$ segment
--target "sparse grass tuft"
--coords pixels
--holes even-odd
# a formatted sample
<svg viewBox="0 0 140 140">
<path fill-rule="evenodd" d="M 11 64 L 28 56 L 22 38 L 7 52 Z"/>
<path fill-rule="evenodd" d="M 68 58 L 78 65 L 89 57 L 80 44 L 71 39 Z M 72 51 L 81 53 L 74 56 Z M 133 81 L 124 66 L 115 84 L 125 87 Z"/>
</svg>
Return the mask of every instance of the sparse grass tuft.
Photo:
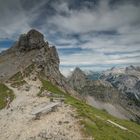
<svg viewBox="0 0 140 140">
<path fill-rule="evenodd" d="M 15 97 L 13 91 L 10 89 L 5 85 L 1 83 L 0 84 L 0 109 L 4 108 L 6 105 L 6 98 L 9 97 L 10 97 L 11 102 L 14 98 Z"/>
<path fill-rule="evenodd" d="M 25 80 L 24 80 L 22 75 L 21 72 L 19 72 L 14 75 L 9 79 L 11 83 L 11 86 L 16 88 L 21 86 L 27 83 L 26 82 Z"/>
<path fill-rule="evenodd" d="M 23 80 L 23 76 L 22 76 L 21 72 L 19 72 L 17 73 L 10 78 L 9 80 L 12 81 L 19 81 Z"/>
<path fill-rule="evenodd" d="M 25 80 L 20 80 L 22 81 L 16 81 L 11 84 L 12 87 L 16 88 L 21 86 L 27 83 L 26 82 Z"/>
</svg>

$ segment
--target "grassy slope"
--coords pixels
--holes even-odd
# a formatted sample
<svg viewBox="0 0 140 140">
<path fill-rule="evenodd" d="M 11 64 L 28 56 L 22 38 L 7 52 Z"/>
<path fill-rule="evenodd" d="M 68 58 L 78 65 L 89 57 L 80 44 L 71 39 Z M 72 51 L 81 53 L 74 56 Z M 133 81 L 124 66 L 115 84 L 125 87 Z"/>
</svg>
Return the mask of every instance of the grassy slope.
<svg viewBox="0 0 140 140">
<path fill-rule="evenodd" d="M 23 80 L 23 76 L 22 76 L 21 72 L 19 72 L 14 75 L 9 79 L 11 82 L 11 86 L 14 87 L 19 87 L 25 84 L 26 82 L 27 81 Z"/>
<path fill-rule="evenodd" d="M 51 84 L 50 82 L 42 80 L 43 85 L 44 89 L 46 89 L 52 92 L 57 94 L 61 94 L 65 95 L 66 99 L 66 103 L 70 104 L 71 105 L 77 109 L 78 114 L 82 119 L 81 123 L 85 126 L 84 129 L 86 133 L 87 134 L 92 136 L 96 139 L 94 140 L 140 140 L 140 125 L 137 124 L 129 121 L 118 119 L 101 110 L 99 110 L 90 106 L 79 100 L 72 97 L 68 94 L 67 94 L 62 91 L 57 87 Z M 122 130 L 119 128 L 108 123 L 107 122 L 108 119 L 113 121 L 129 129 L 130 131 L 126 131 Z M 133 132 L 130 132 L 131 130 Z"/>
<path fill-rule="evenodd" d="M 24 69 L 23 74 L 20 72 L 18 72 L 12 76 L 9 80 L 11 82 L 11 86 L 14 87 L 19 87 L 27 83 L 26 82 L 24 79 L 24 77 L 28 77 L 32 72 L 34 69 L 34 65 L 32 64 L 30 65 Z"/>
<path fill-rule="evenodd" d="M 9 97 L 10 97 L 11 102 L 14 98 L 14 95 L 12 90 L 11 90 L 6 86 L 4 84 L 0 83 L 0 109 L 4 108 L 6 105 L 6 98 Z"/>
</svg>

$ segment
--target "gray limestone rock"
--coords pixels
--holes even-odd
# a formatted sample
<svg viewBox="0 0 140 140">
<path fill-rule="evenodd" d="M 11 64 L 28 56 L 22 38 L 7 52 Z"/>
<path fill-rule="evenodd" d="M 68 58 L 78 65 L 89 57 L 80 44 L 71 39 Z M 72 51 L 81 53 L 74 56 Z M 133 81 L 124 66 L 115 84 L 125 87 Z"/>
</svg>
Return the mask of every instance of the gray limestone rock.
<svg viewBox="0 0 140 140">
<path fill-rule="evenodd" d="M 22 51 L 28 51 L 34 49 L 39 49 L 43 47 L 45 45 L 44 38 L 43 34 L 42 34 L 34 29 L 30 30 L 27 34 L 22 34 L 19 39 L 18 46 L 21 52 Z"/>
</svg>

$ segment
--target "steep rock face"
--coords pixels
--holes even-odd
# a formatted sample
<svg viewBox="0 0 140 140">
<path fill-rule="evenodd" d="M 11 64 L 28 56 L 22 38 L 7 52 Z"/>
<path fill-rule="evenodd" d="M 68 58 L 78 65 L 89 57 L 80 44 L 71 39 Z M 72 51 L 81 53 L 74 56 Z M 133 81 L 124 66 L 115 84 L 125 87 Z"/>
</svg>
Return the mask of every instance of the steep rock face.
<svg viewBox="0 0 140 140">
<path fill-rule="evenodd" d="M 6 80 L 19 71 L 23 70 L 30 65 L 34 63 L 37 64 L 41 63 L 40 66 L 43 62 L 45 65 L 46 57 L 46 51 L 49 55 L 49 53 L 52 53 L 49 46 L 47 42 L 44 41 L 44 38 L 42 34 L 37 31 L 33 29 L 26 34 L 20 36 L 18 41 L 10 48 L 4 52 L 3 51 L 0 55 L 0 62 L 1 60 L 0 67 L 0 80 Z M 51 51 L 48 51 L 49 50 Z"/>
<path fill-rule="evenodd" d="M 139 81 L 136 83 L 134 88 L 139 92 L 140 92 L 140 81 Z"/>
<path fill-rule="evenodd" d="M 45 45 L 44 38 L 43 34 L 42 34 L 39 32 L 33 29 L 31 30 L 26 34 L 22 34 L 19 39 L 18 46 L 21 52 L 22 51 L 28 51 L 33 49 L 37 49 L 37 48 L 39 49 L 43 47 Z"/>
<path fill-rule="evenodd" d="M 79 90 L 81 90 L 83 86 L 84 87 L 86 85 L 87 81 L 88 80 L 86 75 L 85 74 L 81 69 L 77 67 L 77 69 L 76 67 L 72 74 L 68 79 L 68 81 L 72 88 L 78 91 Z"/>
<path fill-rule="evenodd" d="M 140 97 L 140 81 L 138 81 L 133 88 L 133 91 L 135 91 L 135 96 L 139 101 Z"/>
<path fill-rule="evenodd" d="M 111 70 L 103 72 L 102 77 L 101 75 L 101 79 L 102 79 L 109 82 L 116 88 L 122 92 L 124 94 L 130 98 L 138 100 L 140 100 L 139 96 L 140 94 L 140 92 L 134 87 L 138 87 L 135 85 L 139 85 L 136 83 L 138 83 L 140 78 L 140 74 L 139 67 L 130 66 L 128 67 L 127 67 L 123 70 L 124 71 L 120 73 L 119 71 L 122 71 L 120 70 L 118 70 L 118 72 L 115 73 Z"/>
</svg>

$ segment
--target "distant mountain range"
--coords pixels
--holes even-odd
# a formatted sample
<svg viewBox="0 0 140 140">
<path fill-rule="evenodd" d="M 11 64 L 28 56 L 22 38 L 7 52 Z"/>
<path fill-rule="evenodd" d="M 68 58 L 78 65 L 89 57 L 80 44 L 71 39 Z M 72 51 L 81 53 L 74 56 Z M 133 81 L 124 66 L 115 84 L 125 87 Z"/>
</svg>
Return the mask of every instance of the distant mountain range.
<svg viewBox="0 0 140 140">
<path fill-rule="evenodd" d="M 101 73 L 97 73 L 92 72 L 88 73 L 83 71 L 79 68 L 76 68 L 68 79 L 68 81 L 72 88 L 78 92 L 81 96 L 83 96 L 88 103 L 98 108 L 107 110 L 109 113 L 115 116 L 122 118 L 128 118 L 130 119 L 139 121 L 140 117 L 140 109 L 139 111 L 140 103 L 140 69 L 139 67 L 129 66 L 130 67 L 122 68 L 112 68 Z"/>
<path fill-rule="evenodd" d="M 89 70 L 91 71 L 85 72 L 88 78 L 88 79 L 95 80 L 99 80 L 100 78 L 100 74 L 101 76 L 102 72 L 94 71 L 96 72 Z"/>
<path fill-rule="evenodd" d="M 120 91 L 125 94 L 131 99 L 131 98 L 137 101 L 135 102 L 139 104 L 137 105 L 140 105 L 139 103 L 140 99 L 140 89 L 139 91 L 140 85 L 140 67 L 135 67 L 131 65 L 131 66 L 124 68 L 113 68 L 107 71 L 103 72 L 101 76 L 100 77 L 101 79 L 109 82 L 116 88 Z"/>
</svg>

